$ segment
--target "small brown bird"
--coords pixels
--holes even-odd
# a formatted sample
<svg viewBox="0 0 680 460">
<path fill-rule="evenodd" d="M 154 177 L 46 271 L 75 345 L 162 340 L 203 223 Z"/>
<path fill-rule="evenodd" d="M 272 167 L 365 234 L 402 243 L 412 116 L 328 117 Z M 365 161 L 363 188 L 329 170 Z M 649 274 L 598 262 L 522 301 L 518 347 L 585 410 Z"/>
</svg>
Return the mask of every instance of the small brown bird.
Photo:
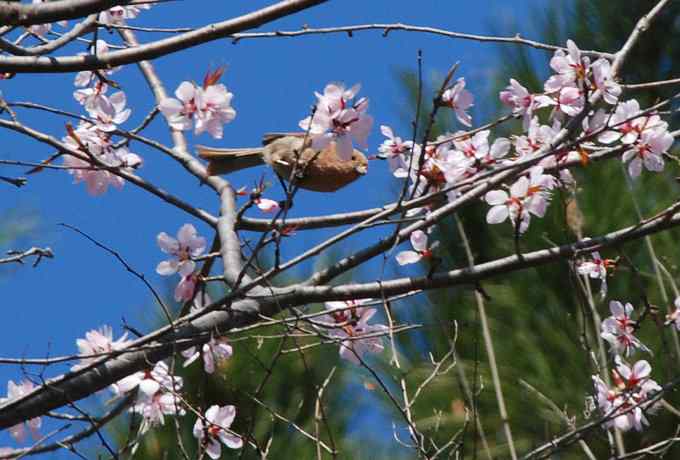
<svg viewBox="0 0 680 460">
<path fill-rule="evenodd" d="M 277 133 L 265 135 L 263 141 L 264 147 L 230 149 L 196 146 L 199 156 L 209 161 L 208 174 L 213 175 L 224 174 L 262 164 L 270 165 L 283 180 L 289 180 L 295 164 L 298 160 L 297 170 L 302 173 L 295 181 L 301 188 L 321 192 L 333 192 L 349 184 L 367 173 L 368 165 L 367 159 L 359 150 L 353 150 L 351 160 L 341 161 L 336 154 L 336 144 L 332 142 L 320 151 L 313 149 L 309 139 L 305 140 L 304 133 Z"/>
</svg>

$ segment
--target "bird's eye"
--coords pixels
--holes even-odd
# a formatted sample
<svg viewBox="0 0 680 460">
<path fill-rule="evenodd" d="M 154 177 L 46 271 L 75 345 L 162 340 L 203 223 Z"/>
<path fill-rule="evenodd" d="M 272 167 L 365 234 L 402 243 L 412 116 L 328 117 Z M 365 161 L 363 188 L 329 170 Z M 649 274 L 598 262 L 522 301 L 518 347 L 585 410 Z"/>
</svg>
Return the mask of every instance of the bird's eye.
<svg viewBox="0 0 680 460">
<path fill-rule="evenodd" d="M 354 160 L 356 160 L 356 156 L 354 155 L 352 155 L 351 159 Z"/>
</svg>

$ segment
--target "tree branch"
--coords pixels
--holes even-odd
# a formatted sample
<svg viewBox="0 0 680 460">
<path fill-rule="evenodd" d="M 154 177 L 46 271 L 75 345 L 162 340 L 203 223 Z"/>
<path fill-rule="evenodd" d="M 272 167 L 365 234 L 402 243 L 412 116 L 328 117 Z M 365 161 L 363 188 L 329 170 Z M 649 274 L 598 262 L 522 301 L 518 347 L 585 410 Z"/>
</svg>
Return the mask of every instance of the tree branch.
<svg viewBox="0 0 680 460">
<path fill-rule="evenodd" d="M 327 1 L 328 0 L 285 0 L 270 6 L 251 13 L 202 27 L 193 31 L 132 48 L 110 52 L 99 56 L 90 55 L 59 57 L 46 56 L 32 57 L 22 56 L 0 57 L 0 72 L 68 72 L 100 69 L 152 59 L 218 39 L 227 37 L 232 34 L 245 30 L 254 28 Z M 82 0 L 87 2 L 100 3 L 130 3 L 99 0 Z M 74 0 L 62 0 L 65 1 L 79 3 Z M 2 17 L 0 13 L 0 24 Z M 43 5 L 53 5 L 49 3 Z"/>
</svg>

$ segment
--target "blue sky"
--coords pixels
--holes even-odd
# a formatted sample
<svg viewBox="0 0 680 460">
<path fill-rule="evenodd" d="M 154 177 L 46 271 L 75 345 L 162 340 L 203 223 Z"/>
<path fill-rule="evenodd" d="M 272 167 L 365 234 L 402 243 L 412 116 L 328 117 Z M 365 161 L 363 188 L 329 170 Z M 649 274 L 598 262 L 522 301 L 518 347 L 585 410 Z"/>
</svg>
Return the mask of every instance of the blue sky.
<svg viewBox="0 0 680 460">
<path fill-rule="evenodd" d="M 28 265 L 0 270 L 0 281 L 5 319 L 0 325 L 0 355 L 7 357 L 38 357 L 74 353 L 76 338 L 103 324 L 112 324 L 118 335 L 122 318 L 142 331 L 149 331 L 160 317 L 147 289 L 111 256 L 77 234 L 57 225 L 63 222 L 83 230 L 115 250 L 159 290 L 167 288 L 167 281 L 155 274 L 155 266 L 163 257 L 154 240 L 161 230 L 173 235 L 183 223 L 194 223 L 201 234 L 213 238 L 207 226 L 130 185 L 98 197 L 88 196 L 83 185 L 73 185 L 71 177 L 63 171 L 46 171 L 30 177 L 28 185 L 19 191 L 5 184 L 0 212 L 19 214 L 21 223 L 36 220 L 34 231 L 1 249 L 22 249 L 31 245 L 50 246 L 57 256 L 34 269 Z M 189 145 L 204 144 L 234 147 L 258 145 L 263 132 L 295 130 L 314 100 L 313 93 L 332 81 L 362 84 L 361 95 L 369 97 L 375 123 L 368 153 L 375 154 L 382 139 L 378 126 L 386 123 L 408 138 L 408 101 L 396 76 L 399 70 L 415 70 L 417 50 L 422 50 L 424 77 L 444 73 L 453 62 L 462 62 L 457 76 L 465 76 L 472 93 L 483 97 L 496 54 L 495 46 L 434 36 L 393 31 L 386 39 L 378 31 L 357 33 L 353 38 L 337 35 L 243 41 L 236 45 L 222 40 L 155 60 L 156 69 L 171 94 L 182 80 L 201 80 L 208 67 L 227 66 L 223 81 L 233 93 L 237 118 L 225 128 L 223 140 L 215 141 L 206 134 L 198 137 L 188 134 Z M 262 30 L 290 29 L 372 23 L 400 22 L 472 33 L 488 33 L 490 24 L 520 23 L 531 5 L 543 6 L 543 2 L 478 0 L 473 2 L 356 0 L 326 4 L 266 26 Z M 391 199 L 393 183 L 383 162 L 371 162 L 368 176 L 334 195 L 308 193 L 298 195 L 292 215 L 313 215 L 375 207 Z M 197 26 L 250 11 L 270 2 L 246 1 L 183 0 L 156 7 L 130 24 L 156 26 Z M 202 187 L 176 163 L 137 143 L 132 150 L 145 158 L 141 176 L 217 215 L 218 201 L 208 188 Z M 79 113 L 84 113 L 73 97 L 73 74 L 22 76 L 0 83 L 3 96 L 10 101 L 33 101 Z M 112 76 L 124 89 L 134 113 L 123 128 L 134 128 L 154 105 L 143 79 L 133 65 Z M 0 158 L 38 161 L 50 155 L 51 149 L 13 134 L 4 133 Z M 64 133 L 64 118 L 22 110 L 18 116 L 27 124 L 60 138 Z M 284 260 L 330 235 L 333 231 L 301 232 L 286 242 Z M 159 116 L 145 135 L 170 143 L 165 120 Z M 251 185 L 265 170 L 258 169 L 229 177 L 235 186 Z M 4 394 L 7 379 L 21 379 L 21 369 L 0 365 L 0 394 Z M 364 247 L 380 235 L 380 229 L 349 241 L 338 250 Z M 375 279 L 381 260 L 356 275 L 363 280 Z M 2 175 L 22 175 L 22 170 L 4 167 Z M 522 27 L 514 30 L 532 38 L 534 32 Z M 117 36 L 104 32 L 102 37 L 116 44 Z M 308 274 L 313 264 L 301 267 L 299 273 Z M 281 193 L 273 186 L 270 195 L 280 199 Z M 0 446 L 11 444 L 5 435 L 1 437 Z M 149 41 L 153 36 L 139 34 L 140 41 Z M 82 51 L 82 47 L 70 47 L 68 52 Z"/>
</svg>

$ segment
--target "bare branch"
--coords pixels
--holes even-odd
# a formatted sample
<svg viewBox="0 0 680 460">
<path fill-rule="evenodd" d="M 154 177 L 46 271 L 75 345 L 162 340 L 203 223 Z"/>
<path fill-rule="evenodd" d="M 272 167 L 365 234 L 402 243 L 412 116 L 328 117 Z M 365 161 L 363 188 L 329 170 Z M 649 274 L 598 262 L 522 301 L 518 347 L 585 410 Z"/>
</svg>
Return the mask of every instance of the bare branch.
<svg viewBox="0 0 680 460">
<path fill-rule="evenodd" d="M 160 40 L 144 45 L 132 48 L 110 52 L 99 56 L 89 55 L 61 57 L 32 57 L 24 56 L 0 57 L 0 72 L 68 72 L 100 69 L 152 59 L 218 39 L 227 37 L 237 32 L 257 27 L 324 2 L 328 0 L 285 0 L 270 6 L 242 16 L 208 25 L 190 32 Z M 95 0 L 82 0 L 94 4 L 129 3 L 129 1 Z M 82 3 L 76 0 L 61 0 L 70 4 Z M 41 4 L 47 6 L 61 2 Z M 0 9 L 0 23 L 2 17 Z M 90 14 L 89 10 L 84 14 Z"/>
<path fill-rule="evenodd" d="M 23 259 L 34 256 L 37 256 L 32 266 L 35 267 L 41 262 L 42 258 L 54 258 L 54 255 L 50 247 L 46 248 L 33 247 L 23 252 L 11 250 L 6 253 L 10 256 L 5 258 L 0 258 L 0 264 L 13 263 L 18 263 L 23 264 Z"/>
</svg>

